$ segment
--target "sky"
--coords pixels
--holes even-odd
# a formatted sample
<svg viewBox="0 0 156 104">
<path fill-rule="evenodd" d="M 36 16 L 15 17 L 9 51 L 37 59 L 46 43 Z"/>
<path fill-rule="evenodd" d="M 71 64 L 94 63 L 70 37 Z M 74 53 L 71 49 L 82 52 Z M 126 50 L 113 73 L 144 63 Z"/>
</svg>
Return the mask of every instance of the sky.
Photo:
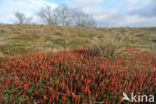
<svg viewBox="0 0 156 104">
<path fill-rule="evenodd" d="M 79 8 L 83 10 L 83 11 L 91 15 L 95 18 L 98 27 L 152 27 L 156 26 L 156 0 L 0 0 L 0 23 L 15 23 L 16 19 L 14 15 L 17 11 L 20 12 L 24 13 L 28 17 L 33 17 L 33 19 L 36 23 L 38 21 L 37 14 L 40 9 L 46 5 L 50 5 L 53 9 L 60 5 L 64 4 L 70 6 L 68 7 Z"/>
</svg>

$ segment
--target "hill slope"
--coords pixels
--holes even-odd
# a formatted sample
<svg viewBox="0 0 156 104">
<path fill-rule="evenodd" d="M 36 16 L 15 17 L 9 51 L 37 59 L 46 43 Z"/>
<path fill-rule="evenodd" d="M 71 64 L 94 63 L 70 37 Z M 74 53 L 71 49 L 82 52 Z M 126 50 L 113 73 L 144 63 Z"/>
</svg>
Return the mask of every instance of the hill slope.
<svg viewBox="0 0 156 104">
<path fill-rule="evenodd" d="M 114 29 L 94 28 L 77 28 L 52 26 L 30 25 L 0 25 L 0 90 L 0 103 L 5 104 L 11 103 L 40 104 L 52 104 L 98 104 L 102 103 L 107 104 L 132 104 L 126 101 L 121 102 L 123 92 L 128 95 L 132 93 L 141 95 L 143 94 L 156 96 L 156 78 L 155 74 L 156 70 L 156 57 L 155 52 L 156 40 L 156 28 L 118 28 Z M 112 56 L 114 50 L 117 54 L 112 57 L 105 57 L 108 55 Z M 148 102 L 143 98 L 143 102 Z M 83 49 L 75 49 L 77 48 L 85 48 Z M 52 52 L 57 51 L 59 52 Z"/>
<path fill-rule="evenodd" d="M 104 39 L 106 34 L 110 39 L 115 36 L 119 37 L 123 37 L 122 38 L 124 42 L 124 47 L 135 47 L 140 48 L 148 52 L 155 52 L 156 42 L 156 28 L 116 28 L 112 29 L 104 28 L 93 28 L 67 27 L 62 27 L 50 25 L 51 26 L 37 25 L 0 25 L 0 56 L 6 56 L 6 57 L 10 56 L 14 56 L 24 54 L 31 52 L 48 52 L 62 50 L 67 49 L 82 48 L 86 48 L 90 47 L 92 41 L 96 38 L 100 39 Z"/>
</svg>

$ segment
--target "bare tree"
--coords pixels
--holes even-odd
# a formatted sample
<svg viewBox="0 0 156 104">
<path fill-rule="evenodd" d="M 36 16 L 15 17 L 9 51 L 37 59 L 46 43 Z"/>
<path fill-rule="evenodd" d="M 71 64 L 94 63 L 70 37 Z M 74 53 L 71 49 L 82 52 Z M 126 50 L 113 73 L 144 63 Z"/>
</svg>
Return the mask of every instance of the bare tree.
<svg viewBox="0 0 156 104">
<path fill-rule="evenodd" d="M 88 27 L 94 27 L 96 23 L 94 19 L 91 15 L 89 15 L 78 9 L 76 9 L 70 8 L 65 5 L 62 5 L 60 6 L 55 9 L 54 10 L 54 14 L 56 18 L 56 20 L 58 23 L 59 24 L 65 26 L 73 26 Z"/>
<path fill-rule="evenodd" d="M 17 24 L 31 24 L 33 19 L 32 17 L 27 18 L 24 13 L 18 12 L 17 13 L 16 11 L 15 16 L 17 19 Z"/>
<path fill-rule="evenodd" d="M 54 14 L 56 17 L 57 22 L 59 25 L 66 26 L 71 26 L 72 24 L 71 25 L 72 21 L 71 23 L 72 19 L 72 9 L 66 6 L 66 5 L 62 5 L 54 9 Z"/>
<path fill-rule="evenodd" d="M 17 19 L 17 23 L 20 24 L 24 24 L 24 23 L 26 19 L 25 15 L 23 14 L 25 13 L 17 12 L 16 11 L 15 16 Z"/>
<path fill-rule="evenodd" d="M 78 9 L 75 9 L 73 12 L 73 18 L 74 24 L 75 26 L 84 27 L 93 27 L 97 24 L 96 23 L 94 19 L 91 15 L 87 14 L 82 11 Z"/>
<path fill-rule="evenodd" d="M 54 16 L 53 11 L 51 7 L 50 6 L 46 6 L 46 7 L 41 9 L 38 14 L 39 17 L 44 24 L 57 24 L 55 18 L 56 20 L 55 14 Z"/>
<path fill-rule="evenodd" d="M 64 26 L 73 26 L 88 27 L 94 27 L 96 23 L 94 19 L 91 15 L 89 15 L 78 9 L 69 8 L 69 7 L 65 5 L 62 5 L 57 7 L 53 10 L 49 7 L 51 6 L 48 6 L 44 8 L 42 8 L 38 14 L 38 15 L 42 21 L 43 23 L 48 24 L 54 24 Z"/>
</svg>

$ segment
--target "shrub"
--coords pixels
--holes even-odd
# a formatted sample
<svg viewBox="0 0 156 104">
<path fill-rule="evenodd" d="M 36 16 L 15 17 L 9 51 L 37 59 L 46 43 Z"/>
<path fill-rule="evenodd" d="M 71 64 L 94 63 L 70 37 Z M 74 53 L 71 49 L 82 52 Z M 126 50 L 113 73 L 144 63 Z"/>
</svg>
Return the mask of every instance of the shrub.
<svg viewBox="0 0 156 104">
<path fill-rule="evenodd" d="M 101 38 L 102 39 L 97 38 L 93 38 L 92 42 L 91 40 L 90 51 L 91 55 L 95 56 L 98 55 L 104 55 L 106 57 L 111 57 L 115 55 L 123 45 L 122 37 L 110 35 L 106 35 Z"/>
</svg>

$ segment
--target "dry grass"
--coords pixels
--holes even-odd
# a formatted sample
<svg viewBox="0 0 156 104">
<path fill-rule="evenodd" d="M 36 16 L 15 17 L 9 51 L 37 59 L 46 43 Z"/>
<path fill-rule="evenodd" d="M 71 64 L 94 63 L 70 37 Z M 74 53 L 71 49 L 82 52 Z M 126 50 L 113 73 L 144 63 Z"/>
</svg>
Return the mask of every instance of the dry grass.
<svg viewBox="0 0 156 104">
<path fill-rule="evenodd" d="M 0 25 L 0 51 L 2 55 L 9 56 L 13 56 L 27 54 L 27 52 L 49 52 L 59 50 L 57 51 L 64 50 L 64 49 L 69 50 L 77 48 L 91 48 L 89 47 L 98 48 L 96 49 L 101 48 L 101 49 L 106 56 L 113 56 L 120 47 L 120 44 L 123 44 L 118 41 L 121 40 L 125 43 L 124 44 L 125 47 L 132 47 L 143 48 L 141 49 L 146 51 L 144 52 L 149 52 L 155 54 L 156 50 L 155 52 L 156 43 L 154 39 L 156 39 L 156 28 L 118 28 L 114 29 L 104 28 L 88 28 L 74 27 L 76 28 L 70 27 L 63 27 L 51 25 L 47 26 L 41 25 Z"/>
<path fill-rule="evenodd" d="M 90 48 L 91 52 L 91 55 L 104 55 L 106 57 L 111 57 L 117 54 L 118 53 L 120 48 L 124 47 L 123 37 L 111 35 L 106 35 L 101 38 L 100 39 L 95 37 L 91 42 Z"/>
</svg>

